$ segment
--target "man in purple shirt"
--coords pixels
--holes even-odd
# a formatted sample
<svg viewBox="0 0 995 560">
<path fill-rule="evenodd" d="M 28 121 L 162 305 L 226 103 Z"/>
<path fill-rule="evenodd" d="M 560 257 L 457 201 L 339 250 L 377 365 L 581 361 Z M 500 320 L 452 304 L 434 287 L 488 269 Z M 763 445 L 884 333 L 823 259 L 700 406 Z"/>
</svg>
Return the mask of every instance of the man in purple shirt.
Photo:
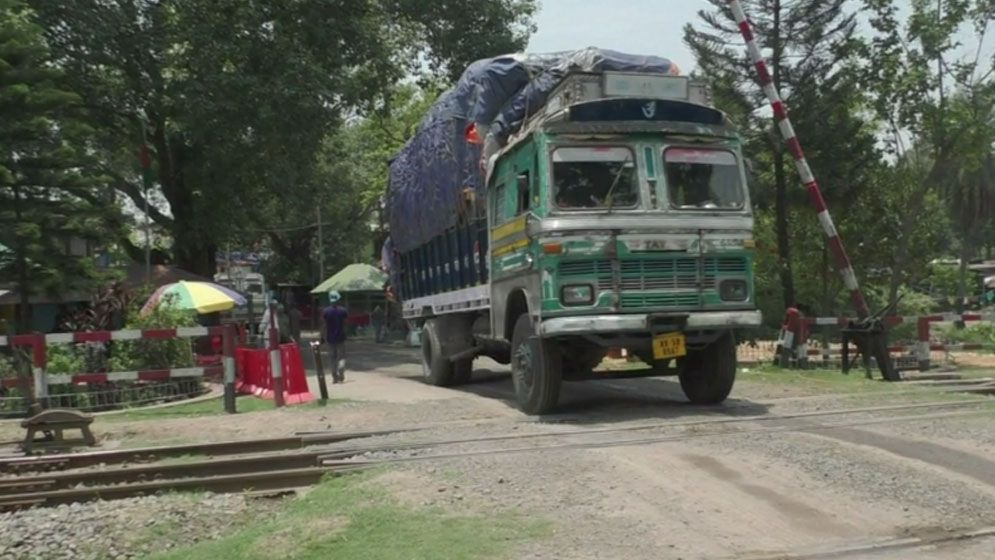
<svg viewBox="0 0 995 560">
<path fill-rule="evenodd" d="M 322 339 L 328 343 L 332 365 L 333 383 L 344 383 L 345 363 L 346 320 L 348 315 L 346 309 L 339 304 L 342 296 L 335 290 L 328 292 L 329 306 L 323 310 Z"/>
</svg>

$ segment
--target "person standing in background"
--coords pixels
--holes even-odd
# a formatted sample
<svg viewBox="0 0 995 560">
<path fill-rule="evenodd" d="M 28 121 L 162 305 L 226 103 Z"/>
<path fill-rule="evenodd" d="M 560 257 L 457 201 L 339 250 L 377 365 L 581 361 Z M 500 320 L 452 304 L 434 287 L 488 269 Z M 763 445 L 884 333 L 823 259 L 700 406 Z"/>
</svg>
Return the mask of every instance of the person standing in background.
<svg viewBox="0 0 995 560">
<path fill-rule="evenodd" d="M 301 338 L 301 326 L 303 315 L 302 311 L 292 302 L 289 305 L 288 317 L 289 321 L 290 335 L 295 342 L 300 342 Z"/>
<path fill-rule="evenodd" d="M 332 366 L 333 383 L 344 383 L 345 363 L 346 321 L 348 314 L 345 308 L 340 305 L 341 295 L 335 290 L 328 292 L 329 304 L 322 313 L 322 339 L 328 343 Z"/>
<path fill-rule="evenodd" d="M 371 319 L 375 337 L 375 342 L 380 344 L 384 339 L 384 328 L 385 314 L 381 306 L 377 305 L 373 310 L 371 314 Z"/>
</svg>

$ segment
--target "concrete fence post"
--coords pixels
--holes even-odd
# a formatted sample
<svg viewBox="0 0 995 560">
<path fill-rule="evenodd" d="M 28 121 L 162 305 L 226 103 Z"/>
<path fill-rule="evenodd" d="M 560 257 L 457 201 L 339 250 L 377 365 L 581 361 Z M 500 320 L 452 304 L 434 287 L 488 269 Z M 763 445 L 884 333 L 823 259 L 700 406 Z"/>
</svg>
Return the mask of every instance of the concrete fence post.
<svg viewBox="0 0 995 560">
<path fill-rule="evenodd" d="M 223 337 L 222 341 L 223 353 L 223 372 L 224 394 L 224 408 L 227 413 L 237 413 L 236 406 L 235 383 L 236 371 L 235 350 L 237 333 L 234 324 L 226 324 L 223 328 Z"/>
<path fill-rule="evenodd" d="M 917 324 L 917 333 L 916 356 L 918 364 L 919 371 L 928 371 L 931 366 L 930 337 L 930 324 L 933 317 L 928 316 L 918 317 Z"/>
<path fill-rule="evenodd" d="M 269 309 L 270 314 L 269 319 L 270 324 L 269 335 L 270 362 L 272 375 L 275 406 L 280 407 L 285 406 L 284 395 L 284 384 L 282 366 L 282 358 L 279 343 L 279 331 L 277 317 L 277 306 L 276 302 L 269 302 Z"/>
<path fill-rule="evenodd" d="M 39 333 L 33 336 L 32 345 L 32 373 L 35 397 L 36 402 L 44 409 L 49 408 L 49 404 L 48 379 L 46 370 L 47 362 L 47 347 L 44 334 Z"/>
</svg>

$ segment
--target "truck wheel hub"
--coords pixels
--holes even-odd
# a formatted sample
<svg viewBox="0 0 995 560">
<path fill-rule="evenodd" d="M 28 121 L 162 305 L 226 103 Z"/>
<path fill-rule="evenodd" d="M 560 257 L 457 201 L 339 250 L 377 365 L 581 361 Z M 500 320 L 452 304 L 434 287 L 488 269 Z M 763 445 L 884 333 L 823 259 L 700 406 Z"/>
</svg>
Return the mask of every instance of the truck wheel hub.
<svg viewBox="0 0 995 560">
<path fill-rule="evenodd" d="M 519 383 L 526 387 L 532 387 L 534 372 L 533 370 L 534 364 L 532 349 L 526 344 L 522 344 L 515 350 L 514 360 L 513 373 Z"/>
</svg>

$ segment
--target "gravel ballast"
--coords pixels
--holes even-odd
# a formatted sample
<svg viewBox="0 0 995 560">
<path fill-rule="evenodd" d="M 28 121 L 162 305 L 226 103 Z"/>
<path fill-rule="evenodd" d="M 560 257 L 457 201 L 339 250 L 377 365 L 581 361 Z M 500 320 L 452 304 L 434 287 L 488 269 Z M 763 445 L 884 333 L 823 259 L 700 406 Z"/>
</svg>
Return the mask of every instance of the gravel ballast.
<svg viewBox="0 0 995 560">
<path fill-rule="evenodd" d="M 245 517 L 250 508 L 255 516 L 261 508 L 272 507 L 262 500 L 248 500 L 239 494 L 173 494 L 106 501 L 66 504 L 55 507 L 0 513 L 0 560 L 68 559 L 81 560 L 123 560 L 145 558 L 154 553 L 219 537 Z"/>
</svg>

